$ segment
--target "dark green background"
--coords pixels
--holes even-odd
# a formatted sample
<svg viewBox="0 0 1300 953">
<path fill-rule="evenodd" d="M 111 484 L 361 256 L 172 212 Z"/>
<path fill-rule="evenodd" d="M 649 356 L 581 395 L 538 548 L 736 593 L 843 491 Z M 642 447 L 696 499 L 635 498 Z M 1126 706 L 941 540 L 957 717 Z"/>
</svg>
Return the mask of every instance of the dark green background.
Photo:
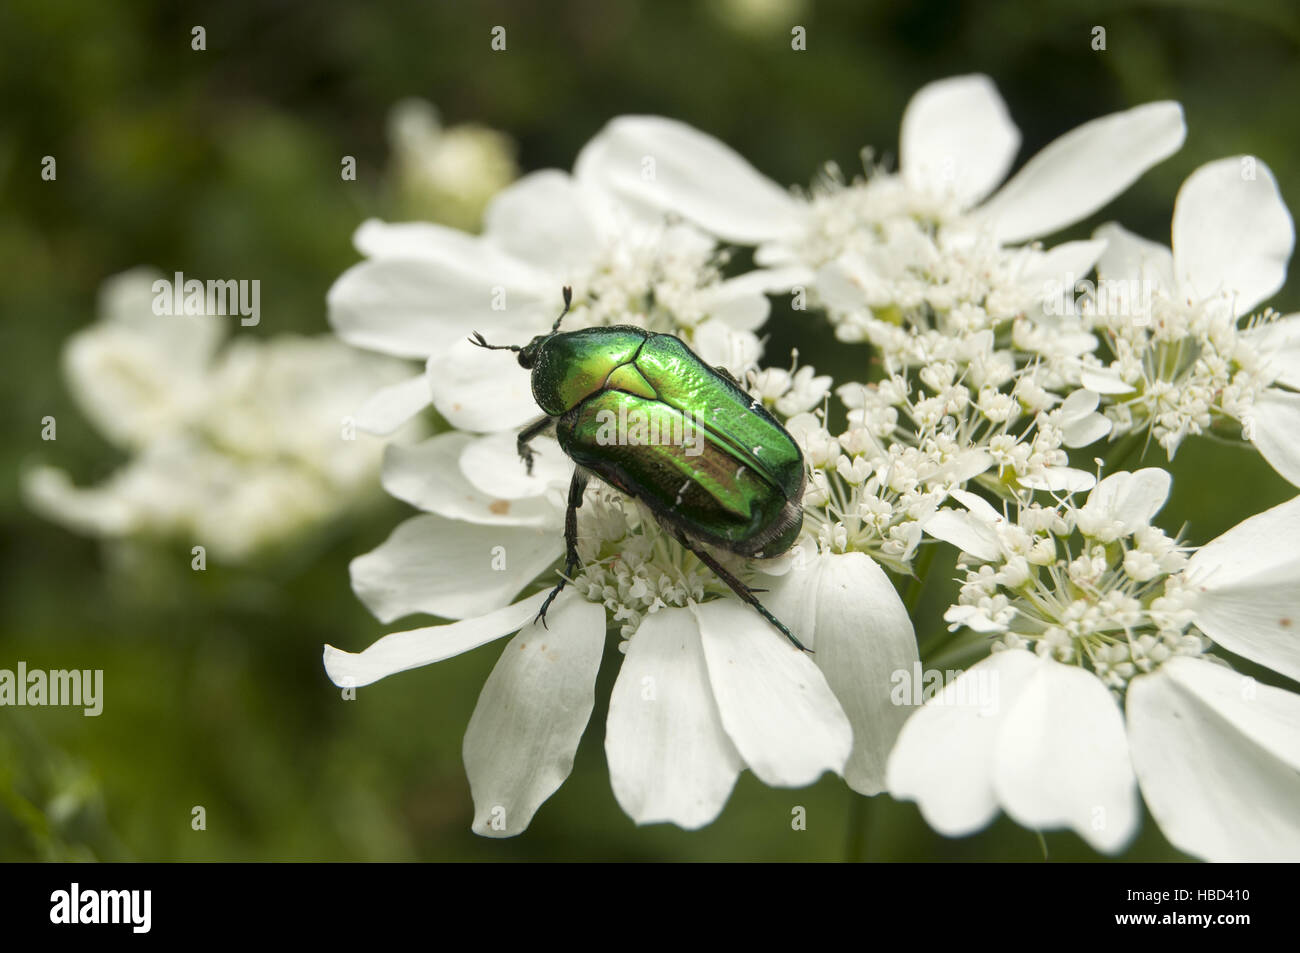
<svg viewBox="0 0 1300 953">
<path fill-rule="evenodd" d="M 360 648 L 384 632 L 349 592 L 347 560 L 381 542 L 405 511 L 391 501 L 362 521 L 330 527 L 291 560 L 268 555 L 259 566 L 191 573 L 187 547 L 146 549 L 144 573 L 116 569 L 98 544 L 42 522 L 25 509 L 16 490 L 19 468 L 37 459 L 67 468 L 80 483 L 102 480 L 122 460 L 75 411 L 57 368 L 63 339 L 93 318 L 96 290 L 105 277 L 140 263 L 193 274 L 261 278 L 263 323 L 235 334 L 324 331 L 324 292 L 354 258 L 349 233 L 367 215 L 392 213 L 382 181 L 387 107 L 409 94 L 433 100 L 449 123 L 480 121 L 517 138 L 521 168 L 568 167 L 580 146 L 612 115 L 662 112 L 722 137 L 777 181 L 807 183 L 826 158 L 853 172 L 862 145 L 893 155 L 903 106 L 925 81 L 977 70 L 993 76 L 1025 138 L 1019 162 L 1078 122 L 1150 99 L 1182 101 L 1190 130 L 1185 147 L 1072 237 L 1111 217 L 1164 242 L 1177 185 L 1204 161 L 1249 152 L 1269 163 L 1293 209 L 1299 195 L 1300 14 L 1280 2 L 1010 3 L 805 4 L 792 20 L 807 27 L 807 52 L 790 51 L 790 22 L 746 32 L 728 23 L 724 5 L 680 3 L 236 2 L 202 5 L 8 0 L 0 9 L 0 251 L 4 312 L 0 375 L 5 480 L 0 488 L 0 667 L 105 669 L 105 713 L 95 720 L 64 709 L 0 709 L 0 858 L 219 859 L 1027 859 L 1097 857 L 1071 833 L 1038 837 L 1004 820 L 971 839 L 947 840 L 929 832 L 913 806 L 857 799 L 835 778 L 801 791 L 768 790 L 745 774 L 720 820 L 700 833 L 633 826 L 613 801 L 602 751 L 603 704 L 598 706 L 570 779 L 521 838 L 497 843 L 470 834 L 471 807 L 459 753 L 462 734 L 496 647 L 388 680 L 345 704 L 320 670 L 321 643 Z M 1179 453 L 1165 525 L 1200 543 L 1292 492 L 1249 452 L 1194 440 Z M 780 364 L 793 343 L 818 368 L 860 378 L 867 352 L 835 347 L 827 328 L 776 305 L 769 358 Z M 1148 820 L 1128 858 L 1177 857 Z M 946 600 L 937 585 L 923 595 L 919 635 L 935 632 Z M 59 418 L 57 444 L 39 441 L 41 417 Z M 1273 304 L 1292 311 L 1300 298 L 1294 278 Z M 339 159 L 358 157 L 359 181 L 340 181 Z M 607 696 L 619 656 L 610 652 L 597 697 Z M 57 156 L 58 181 L 40 180 L 41 156 Z M 508 52 L 490 51 L 489 31 L 507 27 Z M 791 831 L 792 806 L 808 808 L 808 831 Z M 207 808 L 207 831 L 190 830 L 191 806 Z M 190 28 L 207 28 L 207 51 L 190 50 Z M 1107 51 L 1090 50 L 1093 25 L 1107 28 Z"/>
</svg>

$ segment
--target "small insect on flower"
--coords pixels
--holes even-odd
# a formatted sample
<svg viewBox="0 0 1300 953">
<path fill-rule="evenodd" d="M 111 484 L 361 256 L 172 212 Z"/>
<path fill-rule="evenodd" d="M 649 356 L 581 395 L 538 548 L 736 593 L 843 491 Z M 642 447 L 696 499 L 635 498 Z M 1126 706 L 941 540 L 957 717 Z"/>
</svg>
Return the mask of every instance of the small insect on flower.
<svg viewBox="0 0 1300 953">
<path fill-rule="evenodd" d="M 705 549 L 706 544 L 752 559 L 777 557 L 790 549 L 802 529 L 806 469 L 800 448 L 785 428 L 724 369 L 708 366 L 677 337 L 624 325 L 558 331 L 572 301 L 572 288 L 564 287 L 564 308 L 550 331 L 524 345 L 491 345 L 476 331 L 471 341 L 481 347 L 516 352 L 520 366 L 530 370 L 533 395 L 545 416 L 520 431 L 518 453 L 531 473 L 534 452 L 528 442 L 553 427 L 560 446 L 576 465 L 569 492 L 565 523 L 566 560 L 564 573 L 541 607 L 540 618 L 580 565 L 577 549 L 577 512 L 592 474 L 647 506 L 659 524 L 800 649 L 804 647 L 747 586 Z"/>
</svg>

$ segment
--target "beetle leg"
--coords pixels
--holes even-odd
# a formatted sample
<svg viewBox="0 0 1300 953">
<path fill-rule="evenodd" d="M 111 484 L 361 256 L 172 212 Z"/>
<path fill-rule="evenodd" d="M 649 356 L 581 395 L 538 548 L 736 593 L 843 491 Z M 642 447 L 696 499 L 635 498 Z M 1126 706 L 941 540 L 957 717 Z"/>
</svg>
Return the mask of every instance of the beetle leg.
<svg viewBox="0 0 1300 953">
<path fill-rule="evenodd" d="M 674 532 L 678 540 L 717 575 L 742 600 L 751 606 L 784 635 L 799 650 L 812 654 L 773 613 L 764 606 L 754 593 L 762 590 L 754 590 L 741 581 L 700 545 L 694 542 L 682 533 Z"/>
<path fill-rule="evenodd" d="M 721 365 L 716 365 L 713 369 L 719 374 L 737 386 L 743 386 L 739 380 L 725 367 Z"/>
<path fill-rule="evenodd" d="M 525 464 L 527 473 L 531 476 L 534 460 L 538 452 L 529 446 L 529 441 L 545 431 L 553 422 L 551 417 L 543 417 L 526 427 L 519 433 L 517 441 L 518 454 Z"/>
<path fill-rule="evenodd" d="M 579 567 L 580 561 L 577 549 L 577 511 L 582 504 L 589 474 L 581 468 L 576 468 L 570 484 L 565 520 L 565 540 L 566 552 L 565 567 L 559 583 L 552 589 L 541 607 L 535 620 L 540 620 L 545 627 L 545 614 L 550 605 Z"/>
</svg>

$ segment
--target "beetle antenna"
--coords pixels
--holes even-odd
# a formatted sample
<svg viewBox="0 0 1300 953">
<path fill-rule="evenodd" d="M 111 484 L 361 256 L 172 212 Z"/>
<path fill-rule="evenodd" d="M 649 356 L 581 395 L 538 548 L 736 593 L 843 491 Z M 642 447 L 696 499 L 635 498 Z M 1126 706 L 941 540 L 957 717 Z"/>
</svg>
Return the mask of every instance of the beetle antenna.
<svg viewBox="0 0 1300 953">
<path fill-rule="evenodd" d="M 563 289 L 564 308 L 559 316 L 553 324 L 552 334 L 557 333 L 563 319 L 570 310 L 572 297 L 572 290 L 571 286 L 565 286 Z"/>
<path fill-rule="evenodd" d="M 480 332 L 474 331 L 469 339 L 474 344 L 485 349 L 500 350 L 507 350 L 518 353 L 522 348 L 517 345 L 491 345 L 483 337 Z"/>
</svg>

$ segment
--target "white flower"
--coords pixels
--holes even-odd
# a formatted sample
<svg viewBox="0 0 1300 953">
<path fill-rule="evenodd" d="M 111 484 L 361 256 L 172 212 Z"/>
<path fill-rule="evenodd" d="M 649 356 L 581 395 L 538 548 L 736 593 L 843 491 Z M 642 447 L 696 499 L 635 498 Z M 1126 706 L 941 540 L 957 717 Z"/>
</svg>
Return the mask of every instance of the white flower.
<svg viewBox="0 0 1300 953">
<path fill-rule="evenodd" d="M 479 330 L 494 344 L 522 344 L 551 328 L 564 286 L 574 287 L 573 309 L 565 319 L 565 330 L 618 322 L 681 335 L 709 364 L 725 366 L 738 376 L 760 356 L 755 330 L 766 319 L 770 304 L 764 292 L 782 280 L 763 271 L 723 280 L 716 243 L 695 228 L 649 220 L 593 184 L 554 169 L 527 175 L 495 197 L 486 209 L 484 235 L 476 237 L 437 225 L 364 223 L 355 234 L 355 245 L 368 258 L 341 275 L 329 293 L 330 320 L 338 336 L 355 346 L 428 361 L 426 374 L 377 395 L 362 416 L 363 425 L 378 433 L 388 432 L 430 403 L 455 427 L 484 433 L 515 428 L 537 415 L 525 370 L 467 342 L 470 330 Z"/>
<path fill-rule="evenodd" d="M 436 108 L 425 100 L 405 99 L 395 104 L 389 112 L 388 125 L 394 183 L 404 211 L 411 216 L 439 221 L 455 227 L 473 229 L 478 227 L 484 209 L 490 199 L 517 177 L 513 142 L 503 133 L 479 125 L 469 124 L 444 128 Z"/>
<path fill-rule="evenodd" d="M 1074 448 L 1087 446 L 1108 435 L 1112 428 L 1111 420 L 1096 412 L 1099 402 L 1099 395 L 1085 389 L 1075 391 L 1064 400 L 1061 406 L 1061 426 L 1064 446 Z"/>
<path fill-rule="evenodd" d="M 930 827 L 948 836 L 961 836 L 985 827 L 1002 808 L 1016 821 L 1030 828 L 1070 827 L 1100 851 L 1122 850 L 1134 833 L 1139 815 L 1121 712 L 1102 682 L 1083 670 L 1017 648 L 995 654 L 968 669 L 916 712 L 904 726 L 888 764 L 888 786 L 893 797 L 917 801 Z M 995 706 L 960 701 L 974 697 L 967 680 L 994 686 Z"/>
<path fill-rule="evenodd" d="M 1114 356 L 1109 365 L 1084 371 L 1083 382 L 1110 395 L 1108 413 L 1125 429 L 1147 427 L 1172 457 L 1183 437 L 1204 432 L 1220 417 L 1241 421 L 1244 435 L 1282 476 L 1300 486 L 1300 315 L 1277 318 L 1271 313 L 1240 328 L 1239 321 L 1282 286 L 1294 242 L 1294 227 L 1268 166 L 1252 157 L 1230 157 L 1201 166 L 1179 190 L 1172 224 L 1172 249 L 1136 237 L 1115 224 L 1103 226 L 1094 236 L 1107 242 L 1107 249 L 1098 264 L 1098 289 L 1088 310 L 1095 326 L 1106 331 Z"/>
<path fill-rule="evenodd" d="M 748 382 L 750 391 L 783 417 L 792 417 L 812 410 L 823 402 L 830 390 L 832 379 L 829 375 L 816 375 L 811 367 L 806 366 L 790 372 L 776 368 L 768 368 L 750 373 Z"/>
<path fill-rule="evenodd" d="M 833 770 L 864 794 L 882 789 L 884 758 L 908 709 L 889 703 L 889 675 L 917 658 L 912 627 L 891 583 L 871 560 L 861 553 L 821 554 L 803 546 L 771 567 L 763 600 L 817 653 L 811 658 L 798 652 L 755 612 L 735 601 L 714 574 L 663 533 L 643 511 L 606 487 L 592 487 L 578 513 L 582 570 L 548 613 L 549 630 L 529 624 L 506 649 L 484 690 L 466 736 L 465 759 L 476 804 L 475 830 L 486 835 L 518 834 L 564 778 L 591 709 L 592 687 L 608 620 L 620 630 L 626 655 L 611 701 L 606 744 L 614 790 L 622 806 L 639 824 L 666 821 L 694 829 L 717 817 L 740 770 L 747 766 L 767 784 L 797 787 Z M 541 593 L 502 610 L 562 553 L 561 523 L 570 466 L 554 443 L 543 441 L 533 477 L 524 476 L 509 433 L 484 438 L 451 431 L 412 447 L 390 447 L 383 480 L 390 493 L 431 511 L 408 521 L 375 551 L 353 562 L 353 587 L 382 620 L 421 611 L 465 621 L 390 635 L 356 656 L 327 647 L 326 668 L 335 683 L 363 685 L 394 672 L 444 658 L 519 630 L 538 611 Z M 865 606 L 874 618 L 865 630 L 858 614 Z"/>
<path fill-rule="evenodd" d="M 111 538 L 139 535 L 177 538 L 204 546 L 217 559 L 234 562 L 332 517 L 366 499 L 380 464 L 382 445 L 363 434 L 353 435 L 349 416 L 362 397 L 405 372 L 399 361 L 360 354 L 330 338 L 279 337 L 267 340 L 235 340 L 218 353 L 227 317 L 160 316 L 151 312 L 153 273 L 142 268 L 110 279 L 102 291 L 101 320 L 71 337 L 64 351 L 64 367 L 69 387 L 82 410 L 111 440 L 133 457 L 97 488 L 77 489 L 64 471 L 43 465 L 23 474 L 27 502 L 49 518 L 80 532 Z"/>
<path fill-rule="evenodd" d="M 995 654 L 971 667 L 906 722 L 889 762 L 889 789 L 894 796 L 916 800 L 933 828 L 954 837 L 981 829 L 1001 809 L 1029 828 L 1069 827 L 1100 851 L 1119 852 L 1138 828 L 1137 785 L 1163 833 L 1183 851 L 1211 860 L 1299 859 L 1300 817 L 1293 808 L 1300 796 L 1300 697 L 1235 673 L 1208 652 L 1212 642 L 1293 678 L 1300 674 L 1300 646 L 1294 628 L 1300 604 L 1300 498 L 1250 518 L 1187 558 L 1150 523 L 1170 491 L 1165 471 L 1150 469 L 1110 476 L 1097 485 L 1082 508 L 1065 503 L 1059 516 L 1077 529 L 1098 564 L 1078 571 L 1062 557 L 1005 589 L 1018 613 Z M 971 625 L 998 587 L 996 568 L 1014 550 L 1018 532 L 1053 536 L 1061 532 L 1023 507 L 1015 524 L 967 493 L 967 513 L 943 510 L 926 524 L 926 530 L 952 542 L 987 568 L 969 574 L 954 622 Z M 969 703 L 971 683 L 996 686 L 995 705 Z M 1151 561 L 1135 574 L 1128 558 L 1136 551 Z"/>
<path fill-rule="evenodd" d="M 807 199 L 791 195 L 767 180 L 723 144 L 678 122 L 652 117 L 624 117 L 614 121 L 585 148 L 577 163 L 578 174 L 638 203 L 684 217 L 726 239 L 759 244 L 756 261 L 777 267 L 790 283 L 811 283 L 842 339 L 874 344 L 888 379 L 872 385 L 844 384 L 836 391 L 849 407 L 850 429 L 835 437 L 804 427 L 805 450 L 823 473 L 814 475 L 814 498 L 832 508 L 818 535 L 824 546 L 860 548 L 899 570 L 909 566 L 920 532 L 915 523 L 942 502 L 945 488 L 975 480 L 997 493 L 1021 487 L 1078 492 L 1094 485 L 1092 475 L 1070 468 L 1065 448 L 1084 446 L 1107 436 L 1113 423 L 1097 411 L 1098 396 L 1080 386 L 1084 360 L 1099 343 L 1078 315 L 1048 315 L 1046 286 L 1088 273 L 1105 246 L 1103 241 L 1071 242 L 1051 250 L 1004 245 L 1056 230 L 1096 209 L 1180 145 L 1185 131 L 1177 103 L 1152 104 L 1091 122 L 1047 147 L 991 199 L 983 201 L 1005 176 L 1020 139 L 989 79 L 974 75 L 933 83 L 918 92 L 904 115 L 898 174 L 873 169 L 867 179 L 845 185 L 832 170 Z M 895 515 L 859 523 L 841 517 L 882 500 L 879 489 L 898 498 L 884 501 Z M 755 388 L 768 401 L 780 388 L 775 371 Z M 832 470 L 852 489 L 843 504 L 828 481 Z M 788 411 L 812 410 L 807 400 L 777 408 Z"/>
<path fill-rule="evenodd" d="M 612 784 L 620 804 L 639 823 L 671 822 L 692 830 L 711 822 L 721 810 L 741 769 L 748 766 L 766 783 L 781 786 L 805 786 L 826 770 L 841 771 L 849 754 L 852 730 L 816 666 L 747 608 L 729 599 L 664 610 L 647 617 L 631 640 L 611 698 L 605 739 Z M 465 736 L 464 757 L 475 805 L 474 831 L 489 836 L 512 836 L 525 830 L 537 809 L 565 780 L 594 703 L 595 679 L 606 640 L 606 612 L 573 590 L 560 595 L 547 615 L 548 628 L 532 623 L 543 594 L 473 620 L 389 635 L 358 656 L 326 647 L 325 668 L 336 684 L 362 686 L 391 673 L 452 655 L 515 631 L 483 689 Z"/>
<path fill-rule="evenodd" d="M 988 200 L 1009 169 L 1021 139 L 990 79 L 975 74 L 928 84 L 913 97 L 903 116 L 898 174 L 872 168 L 867 178 L 846 184 L 832 165 L 807 199 L 792 195 L 769 181 L 722 143 L 679 122 L 657 117 L 616 118 L 584 150 L 577 163 L 578 174 L 638 203 L 682 216 L 723 239 L 760 246 L 756 258 L 761 264 L 786 266 L 792 285 L 813 283 L 840 337 L 888 347 L 890 327 L 932 313 L 949 328 L 965 322 L 967 332 L 1038 309 L 1048 280 L 1088 273 L 1104 246 L 1099 242 L 1071 242 L 1045 253 L 1033 248 L 1005 251 L 1003 245 L 1050 234 L 1101 208 L 1151 166 L 1178 150 L 1186 132 L 1177 103 L 1154 103 L 1092 121 L 1052 142 Z M 1044 339 L 1049 345 L 1072 341 L 1070 334 Z"/>
<path fill-rule="evenodd" d="M 765 292 L 789 279 L 762 270 L 724 281 L 716 242 L 691 225 L 668 223 L 614 197 L 579 171 L 574 177 L 554 170 L 527 176 L 492 200 L 480 239 L 425 225 L 363 225 L 355 240 L 368 259 L 342 276 L 330 293 L 331 318 L 340 336 L 360 346 L 428 359 L 427 375 L 375 396 L 366 419 L 382 432 L 429 402 L 459 431 L 388 453 L 383 481 L 390 492 L 431 512 L 404 522 L 381 547 L 353 562 L 353 589 L 386 622 L 417 611 L 463 621 L 425 631 L 431 641 L 465 630 L 490 639 L 518 630 L 523 620 L 494 614 L 532 585 L 561 554 L 563 514 L 571 465 L 553 441 L 538 440 L 538 465 L 529 477 L 516 457 L 515 430 L 538 415 L 527 373 L 506 357 L 471 347 L 464 339 L 477 328 L 493 343 L 522 343 L 550 328 L 562 285 L 576 291 L 564 329 L 620 322 L 678 334 L 706 361 L 742 375 L 761 353 L 754 332 L 769 312 Z M 916 659 L 915 639 L 900 599 L 879 568 L 864 555 L 811 547 L 774 564 L 748 566 L 720 553 L 739 573 L 776 573 L 764 603 L 787 607 L 801 636 L 820 645 L 815 662 L 794 651 L 753 611 L 740 605 L 718 579 L 638 508 L 602 486 L 590 489 L 578 514 L 582 571 L 548 617 L 556 629 L 559 608 L 580 598 L 601 605 L 626 642 L 625 672 L 694 672 L 693 681 L 670 680 L 681 718 L 663 705 L 638 709 L 634 675 L 620 675 L 607 728 L 612 780 L 620 801 L 638 823 L 665 820 L 694 828 L 717 816 L 738 771 L 747 765 L 769 784 L 804 785 L 825 770 L 841 772 L 857 790 L 875 794 L 883 786 L 883 758 L 906 711 L 888 701 L 889 672 Z M 540 712 L 557 702 L 541 685 L 504 674 L 486 687 L 465 744 L 481 833 L 518 833 L 562 778 L 590 709 L 567 697 L 565 751 L 544 765 L 528 760 L 549 750 L 519 726 L 519 739 L 496 740 L 492 757 L 480 752 L 478 724 L 502 731 L 498 707 Z M 754 374 L 756 391 L 781 414 L 800 412 L 823 401 L 831 381 L 804 369 Z M 396 644 L 418 646 L 373 677 L 438 656 L 415 637 Z M 354 675 L 352 657 L 330 649 L 326 659 L 335 680 Z M 771 694 L 765 704 L 730 685 L 740 671 Z M 719 654 L 732 637 L 751 645 L 745 660 Z M 890 539 L 900 553 L 920 539 L 919 525 Z M 877 619 L 865 632 L 854 619 L 863 599 Z M 571 670 L 564 684 L 585 685 L 595 670 Z M 553 644 L 528 628 L 516 640 L 521 645 Z M 504 828 L 489 823 L 497 806 L 511 816 Z M 837 662 L 833 676 L 818 669 L 823 653 Z M 387 652 L 394 635 L 355 659 Z M 497 672 L 515 667 L 515 653 L 505 651 Z M 527 773 L 526 792 L 511 780 L 517 770 Z M 866 690 L 843 679 L 870 678 Z M 728 632 L 710 622 L 725 617 Z"/>
<path fill-rule="evenodd" d="M 1151 166 L 1178 150 L 1186 133 L 1180 107 L 1174 103 L 1153 103 L 1091 122 L 1052 142 L 988 200 L 980 203 L 1002 181 L 1019 148 L 1019 135 L 991 81 L 985 76 L 962 76 L 929 84 L 916 94 L 905 112 L 900 140 L 901 179 L 918 201 L 923 197 L 935 209 L 977 210 L 978 217 L 992 227 L 1001 242 L 1015 242 L 1057 231 L 1105 205 Z M 768 180 L 722 143 L 681 123 L 657 117 L 619 117 L 591 142 L 578 158 L 578 172 L 642 203 L 682 215 L 721 238 L 747 244 L 784 243 L 781 247 L 796 247 L 825 225 L 815 204 L 796 198 Z M 643 175 L 646 157 L 654 159 L 655 175 Z"/>
</svg>

